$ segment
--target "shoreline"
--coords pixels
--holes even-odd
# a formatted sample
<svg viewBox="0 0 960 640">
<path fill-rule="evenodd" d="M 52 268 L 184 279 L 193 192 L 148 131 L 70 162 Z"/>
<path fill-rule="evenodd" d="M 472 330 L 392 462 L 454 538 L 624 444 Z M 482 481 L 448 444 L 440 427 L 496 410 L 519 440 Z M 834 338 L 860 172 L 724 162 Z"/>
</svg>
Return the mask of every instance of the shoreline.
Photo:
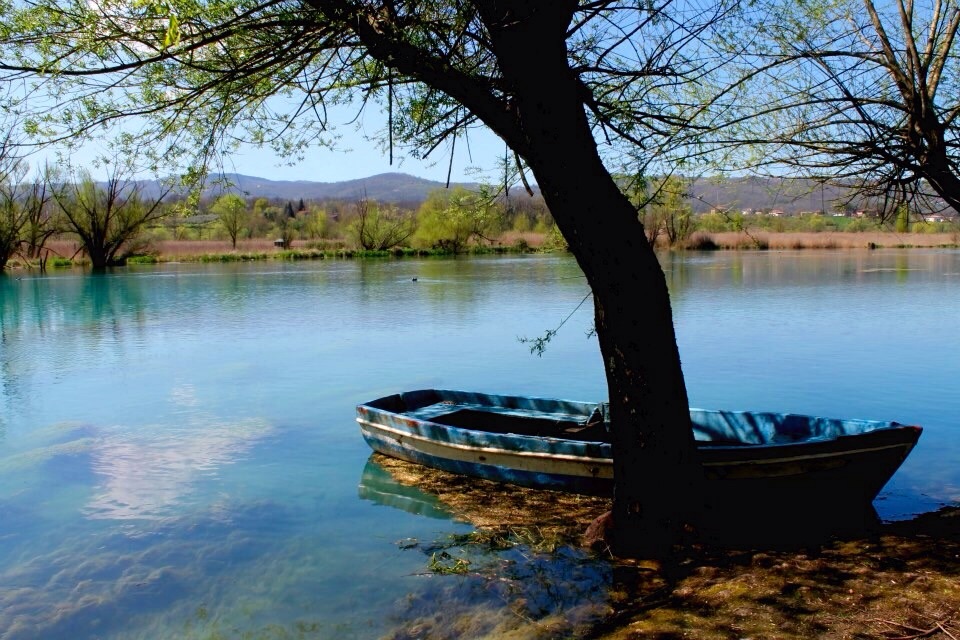
<svg viewBox="0 0 960 640">
<path fill-rule="evenodd" d="M 941 249 L 960 249 L 960 231 L 951 233 L 847 232 L 836 231 L 814 232 L 775 232 L 760 230 L 747 230 L 740 232 L 696 232 L 680 247 L 671 247 L 658 244 L 657 250 L 666 252 L 824 250 Z M 348 247 L 343 238 L 322 241 L 294 240 L 289 248 L 276 247 L 270 239 L 248 239 L 238 241 L 235 250 L 228 240 L 166 240 L 151 243 L 148 249 L 127 259 L 125 265 L 183 262 L 242 262 L 247 261 L 425 257 L 438 257 L 455 255 L 447 251 L 416 249 L 406 247 L 380 251 L 369 251 Z M 494 245 L 471 247 L 460 255 L 528 254 L 567 250 L 565 247 L 548 246 L 544 233 L 504 234 Z M 47 267 L 52 269 L 85 266 L 90 264 L 79 251 L 78 242 L 70 240 L 56 240 L 46 243 L 49 254 Z M 26 262 L 18 257 L 8 262 L 8 270 L 30 270 L 38 267 L 36 261 Z"/>
<path fill-rule="evenodd" d="M 775 232 L 760 230 L 748 230 L 741 232 L 695 232 L 689 240 L 690 248 L 696 248 L 705 239 L 710 241 L 720 250 L 734 250 L 753 249 L 757 250 L 816 249 L 851 249 L 960 248 L 960 233 L 900 233 L 891 231 L 861 232 L 828 231 L 820 232 Z"/>
</svg>

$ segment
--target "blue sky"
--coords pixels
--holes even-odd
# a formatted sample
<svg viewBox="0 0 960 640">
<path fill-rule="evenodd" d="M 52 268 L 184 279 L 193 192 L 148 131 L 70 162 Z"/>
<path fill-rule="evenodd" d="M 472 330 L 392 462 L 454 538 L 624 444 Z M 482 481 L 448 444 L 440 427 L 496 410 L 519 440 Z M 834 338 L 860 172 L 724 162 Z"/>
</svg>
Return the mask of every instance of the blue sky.
<svg viewBox="0 0 960 640">
<path fill-rule="evenodd" d="M 449 170 L 451 182 L 498 182 L 503 179 L 500 166 L 504 153 L 504 143 L 487 130 L 471 130 L 468 140 L 462 137 L 457 140 L 452 162 L 449 147 L 440 147 L 425 161 L 418 160 L 402 149 L 395 147 L 392 164 L 387 151 L 370 138 L 385 129 L 386 117 L 373 106 L 356 118 L 356 112 L 344 107 L 329 108 L 334 134 L 339 136 L 336 150 L 320 147 L 313 148 L 302 161 L 291 164 L 289 160 L 277 156 L 268 148 L 247 148 L 224 158 L 223 171 L 274 180 L 333 182 L 360 179 L 384 173 L 397 172 L 445 183 Z M 97 168 L 94 161 L 97 156 L 112 155 L 95 143 L 88 143 L 71 154 L 71 163 L 76 167 L 87 167 L 96 179 L 105 179 L 109 171 Z M 44 157 L 54 157 L 51 151 L 38 153 L 29 160 L 34 167 L 42 166 Z"/>
<path fill-rule="evenodd" d="M 277 180 L 305 180 L 321 182 L 335 182 L 364 178 L 384 173 L 399 172 L 426 179 L 445 182 L 449 171 L 451 182 L 482 182 L 485 175 L 488 181 L 499 182 L 502 169 L 497 168 L 504 155 L 504 143 L 486 129 L 471 130 L 468 139 L 461 138 L 457 140 L 451 164 L 450 147 L 441 147 L 435 150 L 426 161 L 417 160 L 395 146 L 392 164 L 388 153 L 379 143 L 369 139 L 383 133 L 386 128 L 387 115 L 374 103 L 358 113 L 358 105 L 337 105 L 326 108 L 334 134 L 339 136 L 338 149 L 316 148 L 305 159 L 294 166 L 262 149 L 251 149 L 245 153 L 233 154 L 227 160 L 234 167 L 224 166 L 225 171 Z"/>
<path fill-rule="evenodd" d="M 320 147 L 311 151 L 305 159 L 294 166 L 287 166 L 286 161 L 273 156 L 268 150 L 251 149 L 243 153 L 233 154 L 226 160 L 225 171 L 275 180 L 304 180 L 320 182 L 336 182 L 364 178 L 383 173 L 398 172 L 441 182 L 446 181 L 449 169 L 452 182 L 480 182 L 484 176 L 489 180 L 497 181 L 500 171 L 497 163 L 503 159 L 504 144 L 490 133 L 470 135 L 469 149 L 463 139 L 457 141 L 451 169 L 449 149 L 439 148 L 425 161 L 420 161 L 395 148 L 392 165 L 387 153 L 380 150 L 377 144 L 366 140 L 360 135 L 343 130 L 344 139 L 339 145 L 343 148 L 335 151 Z"/>
<path fill-rule="evenodd" d="M 401 150 L 395 149 L 392 165 L 387 153 L 380 150 L 376 143 L 367 141 L 358 135 L 347 138 L 346 133 L 338 151 L 320 147 L 310 151 L 303 160 L 291 166 L 287 160 L 275 156 L 270 150 L 252 148 L 225 158 L 224 171 L 274 180 L 336 182 L 365 178 L 384 173 L 398 172 L 445 183 L 449 169 L 451 182 L 497 182 L 502 179 L 498 164 L 503 159 L 504 144 L 492 134 L 471 136 L 469 151 L 464 140 L 458 140 L 451 168 L 449 150 L 441 148 L 436 150 L 427 161 L 421 161 L 403 154 Z M 75 166 L 89 165 L 96 152 L 91 147 L 73 154 L 72 159 Z M 31 158 L 31 165 L 40 166 L 44 162 L 42 153 Z M 92 169 L 93 177 L 104 178 L 107 172 Z"/>
</svg>

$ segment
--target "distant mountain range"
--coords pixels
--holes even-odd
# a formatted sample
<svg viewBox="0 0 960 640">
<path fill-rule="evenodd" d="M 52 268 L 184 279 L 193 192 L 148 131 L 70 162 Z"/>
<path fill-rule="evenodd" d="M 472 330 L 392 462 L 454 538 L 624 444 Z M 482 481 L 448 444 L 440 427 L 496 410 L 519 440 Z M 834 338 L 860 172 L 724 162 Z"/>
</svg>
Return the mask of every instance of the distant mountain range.
<svg viewBox="0 0 960 640">
<path fill-rule="evenodd" d="M 248 198 L 264 198 L 288 202 L 338 200 L 351 202 L 365 197 L 379 202 L 415 206 L 423 202 L 432 191 L 445 188 L 447 184 L 400 173 L 384 173 L 360 179 L 336 182 L 274 180 L 239 174 L 227 174 L 223 177 L 230 187 L 214 184 L 207 188 L 206 196 L 215 196 L 225 190 L 237 193 Z M 807 211 L 832 211 L 835 203 L 845 203 L 846 191 L 840 187 L 820 185 L 808 180 L 750 177 L 722 179 L 696 179 L 691 186 L 689 201 L 695 213 L 703 213 L 715 209 L 730 211 L 759 211 L 780 210 L 789 215 Z M 142 193 L 148 196 L 159 193 L 158 183 L 154 181 L 140 181 Z M 479 187 L 478 183 L 452 183 L 450 187 L 460 186 L 470 189 Z M 525 191 L 518 187 L 510 191 L 516 197 L 526 197 Z"/>
<path fill-rule="evenodd" d="M 262 198 L 291 201 L 295 203 L 300 199 L 317 201 L 332 200 L 354 201 L 363 198 L 386 203 L 402 203 L 419 204 L 425 200 L 431 191 L 446 188 L 446 183 L 428 180 L 401 173 L 385 173 L 366 178 L 336 182 L 319 182 L 300 180 L 295 181 L 273 180 L 239 174 L 227 174 L 222 178 L 231 185 L 228 190 L 250 198 Z M 208 194 L 213 195 L 224 189 L 219 185 L 213 185 L 208 190 Z M 467 188 L 477 188 L 477 183 L 456 183 Z"/>
<path fill-rule="evenodd" d="M 843 203 L 848 197 L 848 190 L 835 186 L 823 186 L 811 180 L 747 177 L 745 178 L 713 179 L 704 178 L 695 180 L 689 191 L 690 203 L 694 212 L 704 213 L 714 209 L 722 209 L 730 211 L 761 211 L 778 210 L 792 214 L 817 211 L 831 212 L 833 203 Z"/>
</svg>

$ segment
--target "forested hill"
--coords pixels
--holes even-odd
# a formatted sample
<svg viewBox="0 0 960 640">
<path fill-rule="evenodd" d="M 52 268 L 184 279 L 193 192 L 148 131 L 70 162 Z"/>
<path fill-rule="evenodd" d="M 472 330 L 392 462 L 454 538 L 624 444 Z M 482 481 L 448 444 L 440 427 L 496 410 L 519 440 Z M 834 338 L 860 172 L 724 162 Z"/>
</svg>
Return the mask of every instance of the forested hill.
<svg viewBox="0 0 960 640">
<path fill-rule="evenodd" d="M 446 183 L 428 180 L 401 173 L 385 173 L 360 179 L 337 182 L 271 180 L 238 174 L 230 174 L 225 177 L 234 185 L 233 189 L 245 196 L 296 201 L 301 198 L 305 200 L 339 200 L 354 201 L 365 197 L 379 202 L 408 203 L 421 203 L 431 191 L 444 188 Z M 468 188 L 476 188 L 477 184 L 463 184 Z"/>
<path fill-rule="evenodd" d="M 845 191 L 838 187 L 822 187 L 811 181 L 752 177 L 731 179 L 696 179 L 689 187 L 689 202 L 694 212 L 701 213 L 716 209 L 732 211 L 777 209 L 793 214 L 808 211 L 830 211 L 845 201 Z M 295 202 L 301 199 L 308 201 L 339 200 L 352 202 L 365 197 L 380 202 L 415 206 L 424 201 L 431 191 L 445 188 L 445 183 L 425 179 L 402 173 L 384 173 L 360 179 L 336 182 L 298 180 L 294 181 L 276 180 L 238 174 L 228 174 L 224 177 L 231 185 L 229 189 L 246 197 Z M 140 183 L 144 194 L 149 196 L 157 193 L 156 182 L 145 181 Z M 511 189 L 511 195 L 524 198 L 525 190 L 519 186 Z M 208 190 L 208 195 L 216 195 L 224 188 L 213 184 Z M 462 186 L 469 189 L 478 187 L 477 183 L 457 183 L 450 186 Z"/>
<path fill-rule="evenodd" d="M 425 200 L 431 191 L 444 188 L 447 184 L 400 173 L 385 173 L 360 179 L 336 182 L 297 180 L 275 180 L 239 174 L 226 174 L 209 185 L 204 195 L 215 196 L 225 191 L 235 192 L 247 198 L 265 198 L 269 200 L 292 201 L 319 201 L 338 200 L 350 202 L 365 198 L 379 202 L 417 205 Z M 157 181 L 139 181 L 142 193 L 149 197 L 160 193 Z M 462 183 L 464 187 L 470 189 L 479 186 L 474 183 Z"/>
</svg>

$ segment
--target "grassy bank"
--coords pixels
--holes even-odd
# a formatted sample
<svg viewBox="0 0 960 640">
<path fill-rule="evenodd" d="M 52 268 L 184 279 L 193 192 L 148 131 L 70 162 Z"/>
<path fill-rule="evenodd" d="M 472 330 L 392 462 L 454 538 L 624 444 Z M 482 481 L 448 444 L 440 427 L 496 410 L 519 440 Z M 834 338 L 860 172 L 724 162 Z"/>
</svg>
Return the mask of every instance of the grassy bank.
<svg viewBox="0 0 960 640">
<path fill-rule="evenodd" d="M 819 249 L 911 248 L 960 247 L 960 233 L 830 232 L 790 232 L 744 231 L 744 232 L 696 232 L 683 247 L 690 250 L 720 249 L 725 250 L 758 250 Z M 278 248 L 268 239 L 239 240 L 235 250 L 225 241 L 205 240 L 167 241 L 156 243 L 149 253 L 159 262 L 246 259 L 275 259 L 326 258 L 395 255 L 435 255 L 440 252 L 407 249 L 378 252 L 365 252 L 349 246 L 346 242 L 334 240 L 323 243 L 312 241 L 294 241 L 288 250 Z M 486 253 L 535 252 L 549 249 L 544 234 L 528 233 L 512 233 L 500 237 L 494 244 L 474 248 L 472 252 Z"/>
<path fill-rule="evenodd" d="M 238 241 L 235 248 L 227 240 L 171 240 L 151 242 L 141 251 L 127 259 L 127 264 L 149 264 L 187 262 L 232 262 L 278 260 L 348 259 L 368 257 L 407 257 L 441 255 L 450 255 L 449 251 L 433 250 L 421 250 L 405 247 L 381 251 L 358 249 L 341 240 L 315 241 L 294 240 L 288 248 L 276 246 L 270 239 L 247 239 Z M 544 250 L 544 238 L 542 234 L 526 233 L 515 233 L 502 237 L 493 244 L 471 247 L 463 253 L 479 254 L 522 253 Z M 78 242 L 67 240 L 55 240 L 47 243 L 46 247 L 50 253 L 48 268 L 59 268 L 88 265 L 88 261 L 79 250 Z M 26 268 L 31 266 L 16 257 L 8 266 L 12 268 Z"/>
<path fill-rule="evenodd" d="M 150 264 L 180 262 L 228 262 L 278 260 L 346 259 L 369 257 L 406 257 L 440 255 L 451 255 L 447 252 L 401 248 L 384 251 L 366 251 L 354 248 L 342 240 L 314 241 L 295 240 L 289 248 L 276 247 L 270 239 L 239 240 L 235 249 L 226 240 L 172 240 L 153 242 L 139 254 L 129 259 L 128 264 Z M 830 232 L 790 232 L 744 231 L 740 232 L 695 232 L 678 250 L 770 250 L 924 248 L 960 248 L 960 233 Z M 466 253 L 477 254 L 522 253 L 540 252 L 559 249 L 548 245 L 544 234 L 530 233 L 511 233 L 503 236 L 494 243 L 470 248 Z M 47 243 L 51 254 L 48 264 L 50 268 L 80 266 L 88 264 L 75 241 L 58 240 Z M 34 266 L 15 259 L 9 266 L 15 270 Z"/>
<path fill-rule="evenodd" d="M 695 233 L 685 245 L 691 249 L 758 249 L 780 250 L 805 249 L 914 248 L 936 248 L 940 247 L 953 248 L 960 247 L 960 233 L 901 233 L 880 231 L 872 232 L 787 232 L 749 231 L 741 232 Z"/>
</svg>

